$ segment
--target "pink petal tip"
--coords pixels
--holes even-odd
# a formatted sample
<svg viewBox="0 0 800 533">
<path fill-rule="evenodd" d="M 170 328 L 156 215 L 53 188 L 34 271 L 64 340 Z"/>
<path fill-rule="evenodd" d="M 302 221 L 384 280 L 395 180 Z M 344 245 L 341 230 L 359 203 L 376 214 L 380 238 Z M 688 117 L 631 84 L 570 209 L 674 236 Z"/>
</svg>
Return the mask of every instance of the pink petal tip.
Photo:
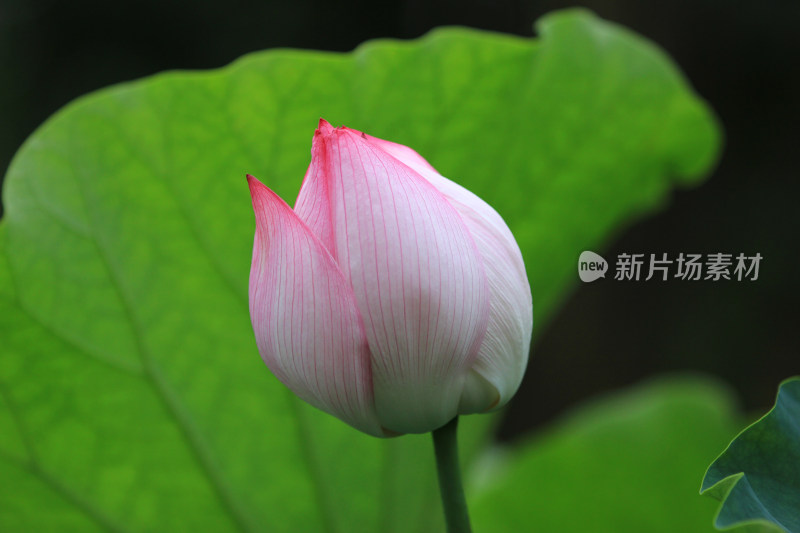
<svg viewBox="0 0 800 533">
<path fill-rule="evenodd" d="M 326 135 L 331 133 L 334 129 L 331 124 L 324 119 L 320 117 L 317 129 L 314 134 L 319 134 Z"/>
</svg>

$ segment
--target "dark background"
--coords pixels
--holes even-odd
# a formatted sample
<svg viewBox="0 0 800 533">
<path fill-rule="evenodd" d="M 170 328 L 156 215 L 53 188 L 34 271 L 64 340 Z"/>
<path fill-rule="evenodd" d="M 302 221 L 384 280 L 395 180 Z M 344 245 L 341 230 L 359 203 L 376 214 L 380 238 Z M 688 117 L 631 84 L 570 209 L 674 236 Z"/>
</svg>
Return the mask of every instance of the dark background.
<svg viewBox="0 0 800 533">
<path fill-rule="evenodd" d="M 581 3 L 606 19 L 621 23 L 658 43 L 676 60 L 700 95 L 709 101 L 725 127 L 726 143 L 721 162 L 707 183 L 693 190 L 676 192 L 665 210 L 623 231 L 600 252 L 611 262 L 620 253 L 759 253 L 764 257 L 757 282 L 650 281 L 628 282 L 604 280 L 577 286 L 559 314 L 535 332 L 534 349 L 526 378 L 501 431 L 501 439 L 536 427 L 587 397 L 664 372 L 693 371 L 716 375 L 734 387 L 744 408 L 757 413 L 771 407 L 779 380 L 800 372 L 798 337 L 798 226 L 797 221 L 800 90 L 800 3 L 795 1 L 739 2 L 728 0 L 680 0 L 669 2 L 643 2 L 639 0 L 596 0 Z M 223 66 L 245 53 L 278 46 L 348 51 L 367 39 L 382 37 L 415 38 L 440 25 L 462 25 L 532 37 L 532 22 L 548 11 L 573 5 L 557 1 L 469 0 L 430 2 L 424 0 L 343 2 L 299 0 L 264 3 L 133 0 L 106 1 L 0 0 L 0 168 L 4 169 L 23 140 L 52 113 L 72 99 L 101 87 L 171 69 L 203 69 Z"/>
</svg>

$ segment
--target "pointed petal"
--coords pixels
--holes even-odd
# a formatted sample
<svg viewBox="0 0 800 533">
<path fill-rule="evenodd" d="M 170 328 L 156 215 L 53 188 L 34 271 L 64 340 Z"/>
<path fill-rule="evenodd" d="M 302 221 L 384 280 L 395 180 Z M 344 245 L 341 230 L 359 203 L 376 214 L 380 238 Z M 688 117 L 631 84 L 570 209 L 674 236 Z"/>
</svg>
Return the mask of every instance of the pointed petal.
<svg viewBox="0 0 800 533">
<path fill-rule="evenodd" d="M 399 432 L 425 432 L 439 427 L 456 415 L 464 381 L 480 347 L 489 314 L 488 286 L 476 245 L 460 216 L 436 188 L 410 168 L 374 146 L 359 132 L 342 127 L 329 131 L 317 130 L 312 151 L 312 161 L 296 205 L 296 212 L 327 245 L 352 286 L 361 311 L 372 354 L 375 398 L 379 419 L 384 427 Z"/>
<path fill-rule="evenodd" d="M 369 142 L 388 153 L 420 174 L 438 189 L 458 211 L 474 238 L 482 257 L 491 293 L 491 310 L 487 330 L 474 369 L 487 381 L 468 379 L 460 415 L 502 406 L 514 395 L 522 379 L 527 364 L 533 320 L 531 292 L 521 253 L 515 239 L 502 218 L 492 207 L 470 191 L 441 175 L 419 154 L 406 146 L 368 136 Z M 482 408 L 477 408 L 481 402 L 475 399 L 493 396 L 490 386 L 495 388 L 493 400 Z"/>
<path fill-rule="evenodd" d="M 315 132 L 311 152 L 311 163 L 307 170 L 294 207 L 294 211 L 326 248 L 335 260 L 337 260 L 337 250 L 335 245 L 332 220 L 331 193 L 325 174 L 329 167 L 328 152 L 324 148 L 324 143 L 316 141 L 320 138 L 331 135 L 334 129 L 328 122 L 321 118 L 318 128 Z"/>
<path fill-rule="evenodd" d="M 318 132 L 327 134 L 331 132 L 334 129 L 332 125 L 323 118 L 320 118 L 318 124 L 317 130 Z"/>
<path fill-rule="evenodd" d="M 256 219 L 256 229 L 250 279 L 250 310 L 257 343 L 262 358 L 278 379 L 308 403 L 341 419 L 360 430 L 376 436 L 384 436 L 375 413 L 368 346 L 354 296 L 342 274 L 324 247 L 285 203 L 269 189 L 252 176 L 248 176 Z"/>
</svg>

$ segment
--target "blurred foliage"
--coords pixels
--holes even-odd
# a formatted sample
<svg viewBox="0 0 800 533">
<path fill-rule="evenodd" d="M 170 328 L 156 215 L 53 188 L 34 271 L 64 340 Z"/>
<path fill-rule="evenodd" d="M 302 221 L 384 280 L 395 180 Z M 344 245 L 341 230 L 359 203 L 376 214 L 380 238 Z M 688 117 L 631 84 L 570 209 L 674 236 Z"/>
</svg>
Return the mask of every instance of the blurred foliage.
<svg viewBox="0 0 800 533">
<path fill-rule="evenodd" d="M 792 533 L 800 532 L 800 377 L 794 377 L 781 384 L 774 408 L 768 413 L 737 436 L 709 468 L 703 481 L 702 492 L 724 501 L 715 522 L 720 530 L 738 526 L 736 530 L 754 533 L 774 531 Z"/>
<path fill-rule="evenodd" d="M 253 54 L 220 71 L 170 73 L 104 90 L 73 102 L 32 135 L 11 163 L 5 189 L 6 216 L 0 226 L 0 473 L 5 490 L 0 491 L 0 529 L 48 531 L 258 531 L 436 531 L 442 528 L 429 440 L 424 434 L 383 441 L 364 436 L 295 399 L 261 364 L 253 339 L 246 305 L 253 221 L 244 173 L 253 173 L 288 200 L 297 192 L 308 160 L 311 134 L 319 116 L 414 147 L 443 173 L 476 192 L 499 210 L 517 236 L 531 276 L 537 321 L 548 315 L 563 296 L 580 250 L 598 245 L 613 229 L 660 204 L 674 184 L 697 182 L 715 158 L 719 135 L 714 119 L 659 49 L 625 30 L 579 10 L 549 15 L 539 23 L 538 41 L 459 29 L 442 29 L 414 42 L 375 41 L 345 55 L 284 50 Z M 494 417 L 467 417 L 461 427 L 469 462 L 488 432 Z"/>
<path fill-rule="evenodd" d="M 696 496 L 700 473 L 721 444 L 726 442 L 737 428 L 729 392 L 716 383 L 692 378 L 672 378 L 651 383 L 605 398 L 570 415 L 545 432 L 517 446 L 494 464 L 495 475 L 471 497 L 475 530 L 496 533 L 530 531 L 613 533 L 680 533 L 712 532 L 713 502 Z"/>
</svg>

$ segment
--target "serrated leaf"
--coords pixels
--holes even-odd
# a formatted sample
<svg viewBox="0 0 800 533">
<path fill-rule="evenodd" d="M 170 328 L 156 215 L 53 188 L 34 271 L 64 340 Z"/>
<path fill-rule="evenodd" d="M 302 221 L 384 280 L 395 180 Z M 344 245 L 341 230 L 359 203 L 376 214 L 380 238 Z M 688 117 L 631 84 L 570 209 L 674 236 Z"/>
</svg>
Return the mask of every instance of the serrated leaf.
<svg viewBox="0 0 800 533">
<path fill-rule="evenodd" d="M 475 530 L 496 533 L 528 531 L 552 531 L 606 533 L 706 533 L 715 531 L 707 521 L 712 503 L 695 497 L 697 472 L 734 426 L 734 412 L 729 394 L 716 383 L 701 379 L 673 378 L 622 391 L 580 408 L 550 429 L 507 451 L 489 482 L 473 491 L 471 499 Z"/>
<path fill-rule="evenodd" d="M 250 55 L 218 71 L 169 73 L 99 91 L 67 106 L 32 135 L 14 159 L 6 179 L 4 218 L 0 235 L 0 529 L 46 531 L 439 531 L 442 526 L 429 439 L 423 435 L 385 441 L 369 438 L 297 401 L 262 365 L 253 340 L 245 299 L 254 223 L 244 175 L 251 172 L 291 202 L 308 164 L 311 135 L 319 117 L 414 147 L 444 173 L 485 198 L 501 212 L 516 233 L 527 261 L 540 324 L 574 279 L 575 258 L 582 249 L 599 246 L 612 229 L 661 203 L 673 185 L 697 182 L 715 158 L 719 134 L 708 108 L 693 94 L 669 60 L 651 43 L 582 11 L 567 11 L 544 18 L 537 41 L 449 27 L 412 42 L 374 41 L 347 55 L 281 49 Z M 485 436 L 492 417 L 464 419 L 467 459 Z"/>
<path fill-rule="evenodd" d="M 800 377 L 794 377 L 783 382 L 780 386 L 775 405 L 766 415 L 741 432 L 709 467 L 702 483 L 701 493 L 709 495 L 723 502 L 715 520 L 716 528 L 750 532 L 773 531 L 792 533 L 800 532 Z"/>
</svg>

